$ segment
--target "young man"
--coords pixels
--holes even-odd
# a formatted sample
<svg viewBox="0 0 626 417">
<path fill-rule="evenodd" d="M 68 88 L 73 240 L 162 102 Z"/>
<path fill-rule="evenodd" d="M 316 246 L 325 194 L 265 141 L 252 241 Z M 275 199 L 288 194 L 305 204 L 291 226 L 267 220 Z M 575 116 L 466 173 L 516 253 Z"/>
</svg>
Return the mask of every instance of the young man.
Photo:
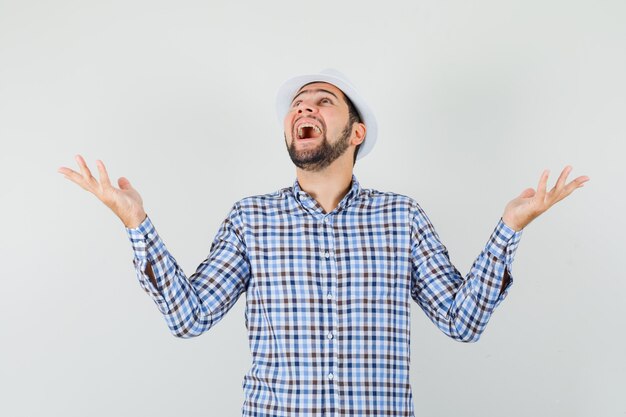
<svg viewBox="0 0 626 417">
<path fill-rule="evenodd" d="M 276 108 L 284 124 L 285 142 L 298 176 L 293 185 L 270 194 L 248 197 L 236 202 L 215 237 L 208 256 L 188 279 L 161 240 L 143 207 L 141 197 L 125 178 L 118 179 L 119 189 L 112 187 L 102 161 L 97 161 L 100 183 L 91 174 L 82 157 L 77 156 L 81 174 L 64 167 L 58 171 L 92 193 L 112 209 L 125 224 L 134 252 L 134 263 L 141 286 L 153 298 L 175 337 L 194 337 L 210 329 L 227 313 L 242 293 L 246 292 L 246 323 L 254 363 L 244 378 L 243 416 L 413 416 L 413 406 L 409 381 L 410 299 L 414 299 L 436 326 L 453 339 L 470 343 L 479 339 L 494 309 L 503 301 L 512 283 L 510 268 L 523 228 L 535 218 L 589 180 L 582 176 L 566 184 L 571 167 L 566 167 L 550 192 L 546 190 L 548 171 L 543 172 L 537 190 L 526 189 L 506 207 L 486 245 L 465 277 L 456 270 L 425 213 L 413 198 L 397 194 L 362 188 L 353 173 L 354 162 L 372 150 L 377 135 L 375 118 L 364 100 L 342 74 L 329 70 L 288 80 L 279 91 Z"/>
</svg>

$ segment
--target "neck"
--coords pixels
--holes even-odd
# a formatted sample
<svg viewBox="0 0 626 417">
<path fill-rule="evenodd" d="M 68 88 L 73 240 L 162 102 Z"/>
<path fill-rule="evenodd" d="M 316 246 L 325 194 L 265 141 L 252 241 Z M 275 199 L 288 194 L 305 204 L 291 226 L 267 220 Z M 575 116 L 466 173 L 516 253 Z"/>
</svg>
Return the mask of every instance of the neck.
<svg viewBox="0 0 626 417">
<path fill-rule="evenodd" d="M 297 179 L 301 189 L 313 197 L 322 207 L 327 214 L 335 209 L 342 199 L 350 189 L 353 171 L 352 161 L 350 161 L 345 158 L 339 158 L 326 168 L 316 172 L 306 171 L 296 167 Z"/>
</svg>

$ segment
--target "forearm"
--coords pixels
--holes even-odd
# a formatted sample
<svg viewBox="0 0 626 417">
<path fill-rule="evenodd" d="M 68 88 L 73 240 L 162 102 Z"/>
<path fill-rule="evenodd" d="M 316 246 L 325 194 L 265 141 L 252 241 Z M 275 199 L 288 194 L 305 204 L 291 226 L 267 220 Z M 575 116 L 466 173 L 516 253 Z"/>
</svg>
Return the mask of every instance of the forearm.
<svg viewBox="0 0 626 417">
<path fill-rule="evenodd" d="M 134 251 L 134 257 L 133 261 L 140 284 L 145 291 L 153 300 L 164 317 L 171 332 L 178 337 L 190 337 L 197 336 L 211 327 L 212 321 L 210 312 L 203 304 L 196 290 L 165 246 L 150 221 L 147 217 L 137 228 L 127 229 Z"/>
<path fill-rule="evenodd" d="M 474 342 L 478 340 L 485 329 L 501 293 L 501 284 L 497 277 L 499 269 L 488 256 L 486 263 L 483 254 L 476 261 L 469 274 L 464 278 L 449 261 L 447 253 L 443 252 L 430 258 L 428 263 L 424 265 L 424 277 L 420 282 L 418 287 L 420 296 L 418 301 L 433 323 L 446 335 L 458 341 L 467 342 Z"/>
<path fill-rule="evenodd" d="M 505 297 L 513 281 L 510 271 L 514 253 L 521 235 L 499 222 L 484 249 L 475 261 L 466 277 L 462 276 L 451 263 L 446 250 L 433 232 L 427 232 L 429 228 L 423 230 L 427 233 L 425 240 L 415 253 L 428 254 L 426 259 L 417 267 L 414 297 L 440 330 L 453 339 L 465 342 L 476 342 L 484 330 L 494 310 Z"/>
<path fill-rule="evenodd" d="M 233 223 L 236 219 L 236 210 L 232 210 L 230 216 L 224 221 L 213 242 L 209 255 L 188 279 L 165 246 L 148 217 L 135 229 L 127 229 L 135 254 L 134 263 L 141 286 L 152 298 L 163 315 L 171 331 L 175 336 L 186 338 L 196 336 L 208 330 L 220 320 L 232 307 L 240 295 L 246 290 L 249 274 L 249 266 L 243 245 L 234 229 Z"/>
<path fill-rule="evenodd" d="M 501 219 L 492 233 L 484 249 L 475 261 L 463 285 L 469 285 L 469 295 L 460 311 L 463 312 L 456 317 L 460 319 L 457 325 L 463 332 L 472 333 L 471 342 L 479 339 L 496 307 L 504 300 L 513 281 L 511 270 L 514 255 L 521 237 L 521 232 L 510 228 Z"/>
</svg>

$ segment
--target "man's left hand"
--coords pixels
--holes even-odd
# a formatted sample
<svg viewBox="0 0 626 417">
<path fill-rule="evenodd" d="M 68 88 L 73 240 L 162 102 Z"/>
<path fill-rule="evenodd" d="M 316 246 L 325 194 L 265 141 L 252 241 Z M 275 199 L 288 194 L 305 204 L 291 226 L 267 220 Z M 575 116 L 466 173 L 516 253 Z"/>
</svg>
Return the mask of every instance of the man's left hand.
<svg viewBox="0 0 626 417">
<path fill-rule="evenodd" d="M 546 211 L 552 206 L 569 195 L 576 189 L 581 187 L 590 179 L 586 176 L 580 176 L 566 184 L 567 177 L 573 168 L 570 166 L 566 166 L 560 175 L 555 186 L 548 192 L 546 191 L 549 174 L 549 170 L 544 170 L 539 182 L 537 190 L 530 188 L 526 189 L 516 198 L 508 203 L 503 214 L 502 219 L 505 224 L 516 231 L 520 231 L 534 219 Z"/>
</svg>

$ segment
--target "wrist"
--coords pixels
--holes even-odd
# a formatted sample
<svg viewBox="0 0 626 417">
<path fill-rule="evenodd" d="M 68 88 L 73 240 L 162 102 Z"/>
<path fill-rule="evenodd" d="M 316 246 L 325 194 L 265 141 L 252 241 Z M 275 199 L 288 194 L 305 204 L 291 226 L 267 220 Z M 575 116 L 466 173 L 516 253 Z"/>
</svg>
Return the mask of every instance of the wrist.
<svg viewBox="0 0 626 417">
<path fill-rule="evenodd" d="M 504 215 L 501 219 L 504 224 L 508 227 L 517 232 L 521 231 L 524 227 L 524 225 L 522 225 L 516 222 Z"/>
<path fill-rule="evenodd" d="M 121 219 L 126 228 L 133 229 L 137 228 L 147 217 L 147 214 L 143 211 L 123 219 Z"/>
</svg>

